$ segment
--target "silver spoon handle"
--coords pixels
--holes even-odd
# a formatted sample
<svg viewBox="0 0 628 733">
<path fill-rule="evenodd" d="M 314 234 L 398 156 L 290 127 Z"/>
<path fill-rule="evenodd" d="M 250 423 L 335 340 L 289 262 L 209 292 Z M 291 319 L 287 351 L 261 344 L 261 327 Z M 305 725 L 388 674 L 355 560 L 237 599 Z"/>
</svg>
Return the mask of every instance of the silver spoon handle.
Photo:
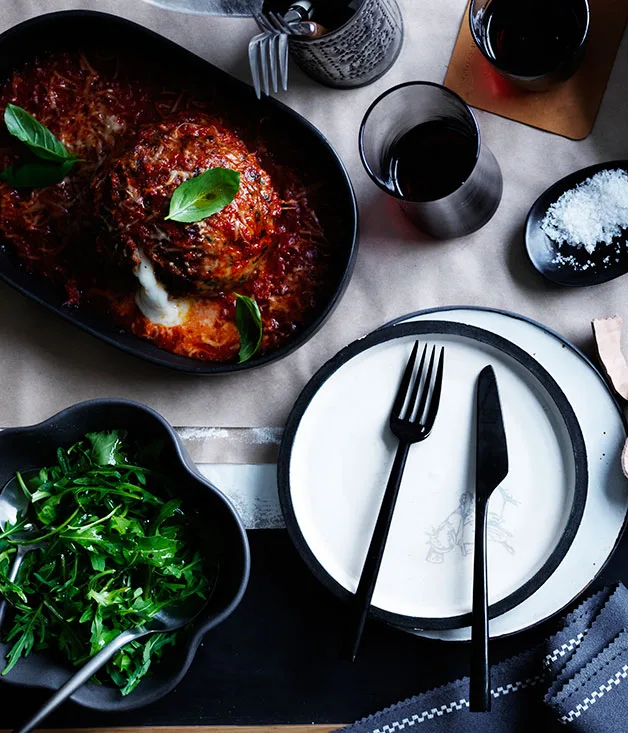
<svg viewBox="0 0 628 733">
<path fill-rule="evenodd" d="M 122 632 L 94 656 L 55 693 L 25 725 L 17 729 L 12 733 L 28 733 L 35 728 L 66 699 L 85 683 L 121 648 L 132 641 L 146 634 L 145 630 L 140 631 L 136 629 Z"/>
<path fill-rule="evenodd" d="M 8 578 L 11 582 L 15 582 L 23 560 L 28 551 L 21 546 L 18 546 Z M 0 632 L 2 628 L 8 605 L 6 599 L 2 599 L 0 602 Z"/>
</svg>

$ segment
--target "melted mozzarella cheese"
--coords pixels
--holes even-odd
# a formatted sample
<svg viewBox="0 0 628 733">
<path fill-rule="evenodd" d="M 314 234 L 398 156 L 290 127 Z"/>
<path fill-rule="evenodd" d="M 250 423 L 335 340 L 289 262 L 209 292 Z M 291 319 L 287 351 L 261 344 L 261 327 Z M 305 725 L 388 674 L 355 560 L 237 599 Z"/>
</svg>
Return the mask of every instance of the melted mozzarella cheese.
<svg viewBox="0 0 628 733">
<path fill-rule="evenodd" d="M 171 299 L 166 289 L 157 279 L 151 263 L 142 251 L 138 249 L 140 261 L 134 272 L 139 281 L 140 288 L 136 296 L 136 302 L 143 315 L 153 323 L 169 327 L 180 325 L 184 322 L 189 308 L 189 302 L 184 299 Z"/>
</svg>

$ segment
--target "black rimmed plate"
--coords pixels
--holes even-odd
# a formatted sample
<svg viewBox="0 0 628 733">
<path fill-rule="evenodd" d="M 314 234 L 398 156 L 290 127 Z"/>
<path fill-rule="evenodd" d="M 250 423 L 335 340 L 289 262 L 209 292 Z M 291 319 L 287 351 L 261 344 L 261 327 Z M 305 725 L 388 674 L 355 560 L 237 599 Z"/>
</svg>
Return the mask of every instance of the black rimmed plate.
<svg viewBox="0 0 628 733">
<path fill-rule="evenodd" d="M 557 284 L 570 287 L 579 287 L 600 284 L 624 275 L 628 272 L 628 233 L 624 232 L 609 244 L 598 244 L 591 254 L 583 247 L 576 247 L 556 242 L 548 237 L 541 228 L 541 224 L 549 207 L 559 199 L 561 195 L 602 170 L 622 170 L 628 172 L 628 160 L 619 160 L 594 165 L 575 172 L 558 181 L 546 190 L 535 202 L 528 213 L 525 228 L 525 244 L 530 261 L 537 271 L 549 280 Z"/>
<path fill-rule="evenodd" d="M 572 408 L 553 378 L 524 350 L 490 331 L 454 322 L 428 321 L 385 327 L 349 345 L 318 371 L 299 397 L 288 420 L 280 451 L 278 472 L 280 498 L 288 529 L 301 555 L 317 577 L 342 599 L 354 593 L 395 450 L 395 442 L 386 425 L 401 373 L 414 340 L 446 346 L 446 362 L 442 398 L 436 425 L 429 439 L 411 449 L 371 609 L 371 615 L 403 628 L 454 629 L 468 623 L 471 606 L 474 455 L 474 400 L 476 376 L 487 363 L 493 364 L 499 384 L 509 449 L 510 473 L 491 500 L 489 526 L 489 594 L 492 618 L 513 608 L 545 583 L 567 552 L 579 526 L 586 500 L 588 469 L 584 440 Z"/>
<path fill-rule="evenodd" d="M 24 22 L 0 35 L 0 83 L 18 66 L 48 52 L 75 51 L 84 48 L 105 48 L 113 54 L 119 51 L 141 56 L 144 63 L 158 69 L 164 64 L 164 73 L 179 78 L 182 90 L 193 84 L 211 94 L 219 112 L 241 129 L 262 129 L 264 144 L 273 155 L 278 164 L 285 164 L 297 171 L 314 199 L 316 211 L 330 245 L 331 254 L 326 295 L 311 323 L 279 348 L 241 364 L 202 361 L 171 353 L 118 328 L 105 315 L 65 305 L 65 294 L 46 282 L 30 275 L 11 258 L 6 250 L 0 249 L 0 279 L 71 323 L 119 349 L 153 363 L 180 371 L 203 375 L 229 373 L 257 367 L 284 357 L 306 342 L 323 324 L 342 296 L 350 278 L 357 250 L 357 204 L 348 174 L 340 158 L 327 140 L 310 122 L 282 103 L 270 97 L 257 100 L 251 87 L 169 40 L 129 20 L 101 12 L 80 10 L 57 12 L 39 16 Z"/>
</svg>

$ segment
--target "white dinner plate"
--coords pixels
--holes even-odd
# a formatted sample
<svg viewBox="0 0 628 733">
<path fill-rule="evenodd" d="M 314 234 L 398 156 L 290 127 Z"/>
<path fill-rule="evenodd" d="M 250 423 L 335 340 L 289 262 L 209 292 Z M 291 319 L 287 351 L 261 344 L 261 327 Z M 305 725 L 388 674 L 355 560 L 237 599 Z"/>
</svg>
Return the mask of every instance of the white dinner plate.
<svg viewBox="0 0 628 733">
<path fill-rule="evenodd" d="M 585 508 L 577 534 L 565 557 L 546 583 L 520 604 L 490 621 L 490 637 L 505 636 L 536 625 L 560 612 L 580 595 L 602 571 L 622 536 L 628 512 L 628 482 L 621 471 L 620 456 L 626 436 L 626 426 L 623 414 L 600 373 L 586 357 L 568 341 L 547 327 L 516 314 L 484 308 L 454 307 L 425 311 L 406 317 L 413 320 L 453 320 L 483 328 L 502 335 L 528 352 L 550 372 L 571 404 L 582 430 L 588 458 L 589 483 Z M 451 641 L 470 640 L 470 627 L 445 630 L 414 630 L 417 635 Z M 541 513 L 538 522 L 544 520 Z"/>
<path fill-rule="evenodd" d="M 489 600 L 492 616 L 510 612 L 541 588 L 570 550 L 586 505 L 587 463 L 584 438 L 568 400 L 548 372 L 525 350 L 492 331 L 458 323 L 456 316 L 437 318 L 383 328 L 346 347 L 314 376 L 295 404 L 285 430 L 279 457 L 279 489 L 286 525 L 300 553 L 317 577 L 342 598 L 355 591 L 397 444 L 387 425 L 391 406 L 414 340 L 445 346 L 445 370 L 440 408 L 431 436 L 410 451 L 371 608 L 372 615 L 399 626 L 455 630 L 469 621 L 471 606 L 474 463 L 475 459 L 475 387 L 479 371 L 489 363 L 494 367 L 500 391 L 511 469 L 489 504 Z"/>
</svg>

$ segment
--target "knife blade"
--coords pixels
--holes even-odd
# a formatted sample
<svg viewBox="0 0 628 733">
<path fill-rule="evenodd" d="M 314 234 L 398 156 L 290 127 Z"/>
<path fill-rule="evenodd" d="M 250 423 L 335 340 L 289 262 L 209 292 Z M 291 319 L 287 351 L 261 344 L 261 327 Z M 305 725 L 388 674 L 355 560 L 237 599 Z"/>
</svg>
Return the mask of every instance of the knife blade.
<svg viewBox="0 0 628 733">
<path fill-rule="evenodd" d="M 486 544 L 488 504 L 491 495 L 508 474 L 508 451 L 498 387 L 493 367 L 489 365 L 482 370 L 478 378 L 476 404 L 476 482 L 472 630 L 470 689 L 470 711 L 475 712 L 488 712 L 491 706 L 490 676 L 488 658 L 488 594 Z"/>
<path fill-rule="evenodd" d="M 491 494 L 507 475 L 508 471 L 508 456 L 506 439 L 498 387 L 493 367 L 488 365 L 481 372 L 478 378 L 477 393 L 477 436 L 476 459 L 476 499 L 483 496 L 487 501 Z"/>
</svg>

